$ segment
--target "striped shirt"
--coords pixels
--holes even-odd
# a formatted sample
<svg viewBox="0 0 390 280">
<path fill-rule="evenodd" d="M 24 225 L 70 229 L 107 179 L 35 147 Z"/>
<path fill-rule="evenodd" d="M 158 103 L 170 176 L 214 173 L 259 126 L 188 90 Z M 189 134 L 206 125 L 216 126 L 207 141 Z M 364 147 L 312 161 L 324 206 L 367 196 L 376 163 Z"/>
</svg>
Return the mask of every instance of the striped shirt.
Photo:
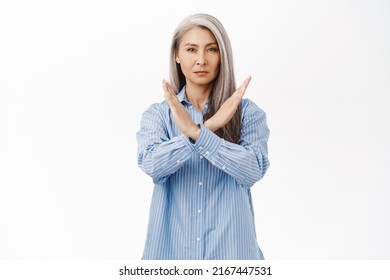
<svg viewBox="0 0 390 280">
<path fill-rule="evenodd" d="M 180 259 L 184 260 L 265 259 L 256 238 L 254 213 L 250 188 L 263 177 L 269 165 L 267 154 L 267 144 L 269 133 L 265 113 L 253 102 L 248 99 L 242 99 L 242 125 L 239 143 L 235 144 L 224 140 L 203 125 L 203 114 L 187 100 L 184 87 L 177 95 L 183 106 L 187 109 L 195 123 L 200 124 L 200 134 L 194 144 L 176 127 L 167 102 L 153 104 L 143 113 L 140 128 L 137 133 L 138 149 L 138 163 L 141 169 L 153 179 L 154 187 L 150 209 L 147 236 L 142 259 Z M 202 110 L 207 110 L 207 102 Z"/>
</svg>

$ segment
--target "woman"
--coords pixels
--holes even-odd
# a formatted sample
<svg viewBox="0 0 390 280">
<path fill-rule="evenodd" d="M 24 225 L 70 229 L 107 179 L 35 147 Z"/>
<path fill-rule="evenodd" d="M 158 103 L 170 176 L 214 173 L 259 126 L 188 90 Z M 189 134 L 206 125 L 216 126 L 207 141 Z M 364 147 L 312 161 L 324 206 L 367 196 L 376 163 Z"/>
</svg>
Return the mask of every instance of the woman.
<svg viewBox="0 0 390 280">
<path fill-rule="evenodd" d="M 265 113 L 249 99 L 242 99 L 251 78 L 249 76 L 240 87 L 236 90 L 233 66 L 232 53 L 229 39 L 223 26 L 216 18 L 206 14 L 196 14 L 188 17 L 181 22 L 174 33 L 171 49 L 171 79 L 170 84 L 164 80 L 162 86 L 165 93 L 165 102 L 151 105 L 143 114 L 140 129 L 137 134 L 138 148 L 138 164 L 143 171 L 151 176 L 155 185 L 151 204 L 147 237 L 142 259 L 264 259 L 256 239 L 254 216 L 250 187 L 263 177 L 269 165 L 267 154 L 267 143 L 269 135 Z"/>
</svg>

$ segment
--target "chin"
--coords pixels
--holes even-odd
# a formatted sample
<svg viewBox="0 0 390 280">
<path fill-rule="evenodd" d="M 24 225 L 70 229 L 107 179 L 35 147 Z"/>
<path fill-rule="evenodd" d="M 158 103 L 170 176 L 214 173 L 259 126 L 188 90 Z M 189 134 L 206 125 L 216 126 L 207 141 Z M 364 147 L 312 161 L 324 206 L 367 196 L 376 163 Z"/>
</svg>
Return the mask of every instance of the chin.
<svg viewBox="0 0 390 280">
<path fill-rule="evenodd" d="M 212 83 L 215 79 L 211 79 L 208 77 L 197 77 L 191 80 L 194 84 L 205 85 Z"/>
</svg>

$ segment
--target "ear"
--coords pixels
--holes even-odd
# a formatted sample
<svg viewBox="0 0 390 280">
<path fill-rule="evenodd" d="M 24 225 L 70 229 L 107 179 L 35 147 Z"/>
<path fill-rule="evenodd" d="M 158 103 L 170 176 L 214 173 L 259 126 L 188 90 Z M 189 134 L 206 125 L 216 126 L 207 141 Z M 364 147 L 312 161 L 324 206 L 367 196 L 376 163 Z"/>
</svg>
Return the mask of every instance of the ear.
<svg viewBox="0 0 390 280">
<path fill-rule="evenodd" d="M 180 60 L 178 56 L 178 49 L 176 49 L 175 52 L 175 60 L 177 64 L 180 64 Z"/>
</svg>

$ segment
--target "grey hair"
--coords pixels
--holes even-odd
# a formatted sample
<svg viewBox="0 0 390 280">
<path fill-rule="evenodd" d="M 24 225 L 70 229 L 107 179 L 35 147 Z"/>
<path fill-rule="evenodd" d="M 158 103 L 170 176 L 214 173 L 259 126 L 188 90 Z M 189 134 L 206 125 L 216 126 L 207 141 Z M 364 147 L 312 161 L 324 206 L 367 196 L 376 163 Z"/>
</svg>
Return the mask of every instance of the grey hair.
<svg viewBox="0 0 390 280">
<path fill-rule="evenodd" d="M 180 66 L 176 61 L 176 55 L 182 36 L 188 31 L 194 27 L 198 27 L 207 29 L 213 34 L 216 39 L 220 53 L 220 63 L 219 72 L 213 84 L 213 90 L 209 97 L 208 104 L 208 108 L 204 118 L 206 120 L 214 115 L 226 100 L 233 94 L 236 89 L 233 61 L 232 50 L 229 38 L 225 29 L 219 20 L 212 16 L 207 14 L 200 13 L 198 14 L 190 15 L 180 22 L 173 35 L 170 56 L 170 82 L 174 92 L 178 93 L 187 82 Z M 238 143 L 240 137 L 241 123 L 241 105 L 232 118 L 224 127 L 216 131 L 216 134 L 228 141 Z"/>
</svg>

